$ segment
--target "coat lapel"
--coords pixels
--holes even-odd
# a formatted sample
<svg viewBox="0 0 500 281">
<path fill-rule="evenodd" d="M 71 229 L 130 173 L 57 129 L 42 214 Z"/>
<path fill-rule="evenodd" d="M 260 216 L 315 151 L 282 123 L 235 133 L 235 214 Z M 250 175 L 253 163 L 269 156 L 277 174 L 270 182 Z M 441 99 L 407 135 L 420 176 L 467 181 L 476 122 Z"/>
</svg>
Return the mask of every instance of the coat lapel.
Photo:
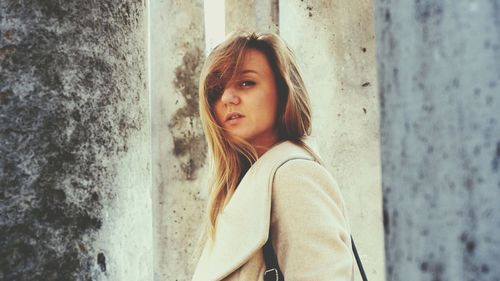
<svg viewBox="0 0 500 281">
<path fill-rule="evenodd" d="M 201 256 L 192 281 L 205 280 L 221 280 L 249 260 L 266 242 L 269 234 L 271 205 L 271 191 L 272 182 L 276 169 L 289 159 L 302 158 L 313 159 L 306 151 L 294 144 L 287 141 L 273 147 L 254 163 L 241 181 L 229 202 L 218 218 L 216 230 L 216 236 L 213 242 L 207 242 Z"/>
</svg>

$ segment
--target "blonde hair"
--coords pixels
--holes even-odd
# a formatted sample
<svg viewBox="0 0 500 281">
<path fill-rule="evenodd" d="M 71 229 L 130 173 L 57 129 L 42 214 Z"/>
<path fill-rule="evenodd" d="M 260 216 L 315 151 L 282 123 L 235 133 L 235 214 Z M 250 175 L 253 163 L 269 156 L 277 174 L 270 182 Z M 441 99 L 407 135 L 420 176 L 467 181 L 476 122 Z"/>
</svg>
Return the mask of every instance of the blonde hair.
<svg viewBox="0 0 500 281">
<path fill-rule="evenodd" d="M 242 139 L 228 135 L 221 126 L 217 123 L 214 115 L 213 104 L 218 96 L 223 92 L 226 84 L 236 78 L 241 68 L 245 54 L 248 49 L 258 50 L 264 54 L 270 64 L 276 80 L 278 100 L 278 119 L 276 123 L 278 135 L 280 141 L 288 140 L 307 148 L 303 140 L 311 132 L 311 114 L 309 98 L 302 78 L 292 52 L 278 35 L 239 32 L 231 35 L 213 50 L 207 58 L 201 72 L 199 88 L 199 107 L 201 119 L 207 141 L 213 174 L 213 178 L 210 186 L 207 212 L 208 222 L 204 240 L 208 231 L 211 239 L 215 237 L 217 217 L 231 198 L 241 179 L 249 168 L 258 158 L 256 151 L 250 144 Z"/>
</svg>

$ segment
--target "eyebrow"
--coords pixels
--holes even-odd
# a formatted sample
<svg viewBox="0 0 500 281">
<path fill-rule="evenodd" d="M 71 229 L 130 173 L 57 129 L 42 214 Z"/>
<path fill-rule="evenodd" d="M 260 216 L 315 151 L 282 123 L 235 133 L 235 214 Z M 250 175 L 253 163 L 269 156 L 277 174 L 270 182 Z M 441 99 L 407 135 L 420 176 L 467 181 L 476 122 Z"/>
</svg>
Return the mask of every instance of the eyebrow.
<svg viewBox="0 0 500 281">
<path fill-rule="evenodd" d="M 261 75 L 256 71 L 251 69 L 246 69 L 244 70 L 239 73 L 240 75 L 249 73 L 253 73 L 259 76 Z"/>
</svg>

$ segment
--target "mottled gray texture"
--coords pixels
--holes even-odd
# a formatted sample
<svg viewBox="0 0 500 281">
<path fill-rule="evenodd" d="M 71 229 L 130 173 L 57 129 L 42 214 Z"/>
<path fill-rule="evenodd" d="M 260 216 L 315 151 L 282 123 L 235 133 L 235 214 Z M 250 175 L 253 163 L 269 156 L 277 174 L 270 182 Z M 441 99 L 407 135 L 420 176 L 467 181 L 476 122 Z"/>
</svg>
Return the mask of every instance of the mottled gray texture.
<svg viewBox="0 0 500 281">
<path fill-rule="evenodd" d="M 150 19 L 151 40 L 150 44 L 151 68 L 151 104 L 153 180 L 154 264 L 154 280 L 160 281 L 173 280 L 190 280 L 195 266 L 193 253 L 202 223 L 206 200 L 202 192 L 208 190 L 207 169 L 207 148 L 198 111 L 198 85 L 201 68 L 205 58 L 203 51 L 205 47 L 204 17 L 203 0 L 188 1 L 180 0 L 151 0 Z"/>
<path fill-rule="evenodd" d="M 168 125 L 174 144 L 173 153 L 179 162 L 179 166 L 173 173 L 180 175 L 187 180 L 195 180 L 198 170 L 205 164 L 207 153 L 207 145 L 200 124 L 200 118 L 198 110 L 198 83 L 200 72 L 204 59 L 202 49 L 197 46 L 190 48 L 186 48 L 182 58 L 182 63 L 175 68 L 175 78 L 174 83 L 175 89 L 181 93 L 185 101 L 185 105 L 176 110 Z"/>
<path fill-rule="evenodd" d="M 256 25 L 256 30 L 260 32 L 274 32 L 279 33 L 279 0 L 255 0 L 254 4 L 255 6 L 255 15 L 246 15 L 249 17 L 255 17 Z"/>
<path fill-rule="evenodd" d="M 107 254 L 95 252 L 92 242 L 103 221 L 102 212 L 112 201 L 117 191 L 112 184 L 116 172 L 114 167 L 120 156 L 128 152 L 128 138 L 146 125 L 148 113 L 142 110 L 147 99 L 145 69 L 145 53 L 143 15 L 145 6 L 139 1 L 22 1 L 2 0 L 0 4 L 0 263 L 0 280 L 95 280 L 100 273 L 106 271 Z"/>
<path fill-rule="evenodd" d="M 271 32 L 279 33 L 279 0 L 225 0 L 225 30 L 226 34 L 236 31 L 254 31 L 262 33 Z"/>
<path fill-rule="evenodd" d="M 498 165 L 500 150 L 500 4 L 496 1 L 390 1 L 378 0 L 376 6 L 378 57 L 381 106 L 381 129 L 387 274 L 388 280 L 465 280 L 469 281 L 500 280 L 500 181 L 500 172 Z"/>
<path fill-rule="evenodd" d="M 256 0 L 225 0 L 225 33 L 228 34 L 237 30 L 257 30 Z"/>
</svg>

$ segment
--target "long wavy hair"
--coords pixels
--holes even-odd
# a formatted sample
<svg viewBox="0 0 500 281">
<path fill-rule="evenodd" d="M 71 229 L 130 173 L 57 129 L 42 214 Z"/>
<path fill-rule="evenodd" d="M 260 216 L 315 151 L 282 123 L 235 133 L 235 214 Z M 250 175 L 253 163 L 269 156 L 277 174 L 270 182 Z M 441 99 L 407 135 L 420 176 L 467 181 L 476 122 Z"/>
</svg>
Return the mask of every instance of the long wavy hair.
<svg viewBox="0 0 500 281">
<path fill-rule="evenodd" d="M 276 127 L 278 133 L 279 141 L 289 140 L 309 150 L 303 140 L 311 131 L 311 112 L 308 94 L 293 53 L 281 38 L 274 34 L 259 34 L 252 32 L 238 32 L 232 34 L 223 42 L 213 49 L 207 58 L 201 72 L 199 88 L 199 108 L 202 123 L 208 145 L 209 156 L 211 160 L 212 178 L 209 188 L 207 228 L 203 240 L 205 240 L 208 232 L 210 239 L 215 237 L 217 218 L 235 191 L 241 179 L 250 167 L 258 158 L 256 150 L 245 140 L 229 135 L 215 119 L 213 105 L 224 89 L 227 84 L 235 79 L 240 71 L 247 50 L 252 49 L 262 52 L 266 57 L 270 65 L 276 80 L 278 100 Z"/>
</svg>

